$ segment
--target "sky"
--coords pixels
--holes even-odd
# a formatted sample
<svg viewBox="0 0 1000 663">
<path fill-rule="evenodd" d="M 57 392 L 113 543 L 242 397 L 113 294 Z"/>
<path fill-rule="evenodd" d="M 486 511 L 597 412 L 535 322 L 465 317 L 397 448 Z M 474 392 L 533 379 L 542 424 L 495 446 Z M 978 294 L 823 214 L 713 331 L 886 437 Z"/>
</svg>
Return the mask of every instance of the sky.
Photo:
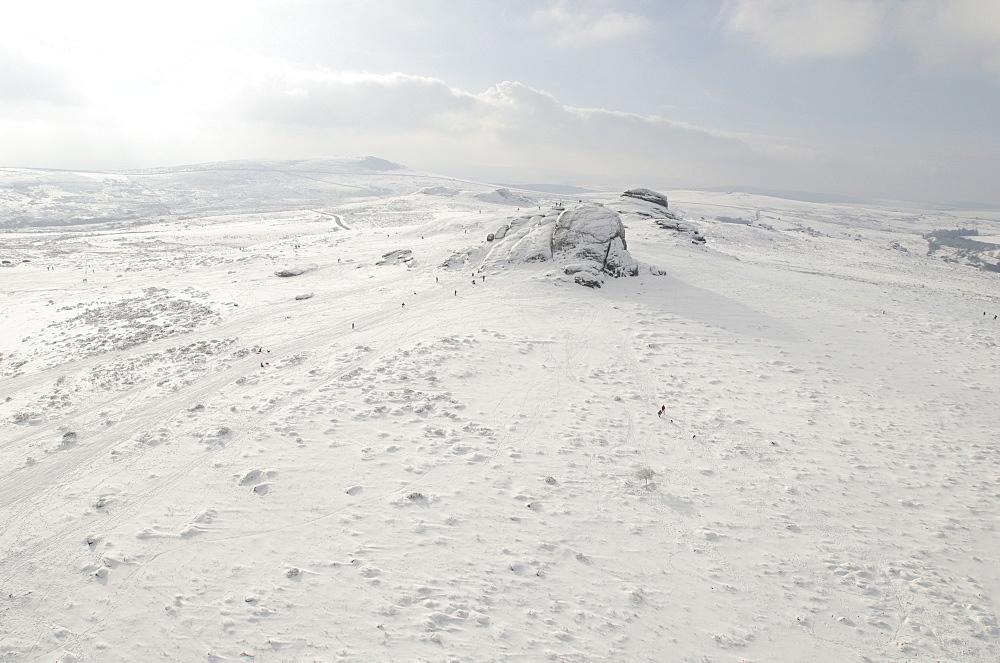
<svg viewBox="0 0 1000 663">
<path fill-rule="evenodd" d="M 103 170 L 176 165 L 233 159 L 373 155 L 427 171 L 494 182 L 794 190 L 893 200 L 1000 203 L 1000 3 L 996 0 L 433 0 L 187 0 L 59 1 L 7 2 L 0 26 L 0 166 Z"/>
</svg>

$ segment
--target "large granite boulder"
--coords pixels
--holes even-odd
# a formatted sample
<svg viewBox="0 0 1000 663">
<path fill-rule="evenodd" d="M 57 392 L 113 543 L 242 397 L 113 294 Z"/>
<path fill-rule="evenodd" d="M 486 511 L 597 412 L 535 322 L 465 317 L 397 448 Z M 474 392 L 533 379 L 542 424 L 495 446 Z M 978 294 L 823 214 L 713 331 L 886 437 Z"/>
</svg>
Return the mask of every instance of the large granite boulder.
<svg viewBox="0 0 1000 663">
<path fill-rule="evenodd" d="M 591 262 L 600 272 L 615 277 L 638 275 L 638 263 L 628 254 L 624 227 L 617 213 L 601 205 L 591 204 L 564 211 L 558 218 L 552 230 L 551 241 L 552 255 L 574 262 L 579 261 Z"/>
<path fill-rule="evenodd" d="M 600 287 L 606 277 L 636 276 L 639 272 L 639 263 L 628 253 L 624 227 L 618 213 L 597 203 L 578 205 L 568 209 L 558 208 L 516 218 L 489 235 L 487 239 L 487 255 L 482 258 L 484 263 L 520 264 L 542 262 L 554 262 L 559 264 L 564 274 L 573 277 L 574 282 L 591 287 Z"/>
</svg>

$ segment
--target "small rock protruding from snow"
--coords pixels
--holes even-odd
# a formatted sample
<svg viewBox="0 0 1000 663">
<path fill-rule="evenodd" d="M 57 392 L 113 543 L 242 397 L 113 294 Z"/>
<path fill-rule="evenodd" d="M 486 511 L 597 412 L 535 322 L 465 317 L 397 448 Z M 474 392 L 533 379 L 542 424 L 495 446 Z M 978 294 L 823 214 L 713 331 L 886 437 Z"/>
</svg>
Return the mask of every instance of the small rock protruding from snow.
<svg viewBox="0 0 1000 663">
<path fill-rule="evenodd" d="M 490 233 L 487 238 L 487 241 L 491 242 L 495 240 L 500 240 L 504 238 L 511 227 L 511 224 L 508 224 L 498 229 L 493 233 Z"/>
<path fill-rule="evenodd" d="M 275 275 L 279 277 L 286 278 L 298 276 L 317 269 L 317 265 L 311 263 L 311 265 L 287 267 L 276 271 Z"/>
</svg>

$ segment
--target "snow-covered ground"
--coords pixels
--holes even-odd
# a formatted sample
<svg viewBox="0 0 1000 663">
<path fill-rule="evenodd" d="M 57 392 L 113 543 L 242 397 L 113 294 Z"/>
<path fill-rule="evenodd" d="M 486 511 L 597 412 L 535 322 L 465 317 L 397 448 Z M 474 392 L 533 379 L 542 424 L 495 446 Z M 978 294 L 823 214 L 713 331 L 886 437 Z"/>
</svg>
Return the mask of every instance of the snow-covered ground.
<svg viewBox="0 0 1000 663">
<path fill-rule="evenodd" d="M 644 203 L 609 193 L 561 196 L 437 178 L 364 160 L 321 172 L 254 169 L 252 191 L 282 192 L 265 210 L 231 172 L 220 188 L 217 171 L 184 170 L 184 189 L 162 172 L 144 175 L 143 201 L 73 193 L 75 221 L 58 227 L 33 225 L 59 215 L 56 201 L 43 213 L 29 201 L 41 189 L 3 189 L 0 285 L 0 661 L 1000 661 L 1000 385 L 1000 275 L 929 250 L 923 235 L 939 229 L 976 228 L 983 237 L 1000 235 L 997 214 L 805 203 L 737 193 L 667 192 L 681 229 L 666 228 Z M 606 280 L 599 290 L 578 286 L 555 263 L 498 261 L 485 237 L 511 221 L 596 202 L 622 214 L 630 256 L 667 273 Z M 67 200 L 66 174 L 44 191 L 48 201 Z M 336 170 L 338 196 L 316 190 Z M 129 190 L 121 174 L 89 177 Z M 6 171 L 3 182 L 30 180 L 29 171 Z"/>
</svg>

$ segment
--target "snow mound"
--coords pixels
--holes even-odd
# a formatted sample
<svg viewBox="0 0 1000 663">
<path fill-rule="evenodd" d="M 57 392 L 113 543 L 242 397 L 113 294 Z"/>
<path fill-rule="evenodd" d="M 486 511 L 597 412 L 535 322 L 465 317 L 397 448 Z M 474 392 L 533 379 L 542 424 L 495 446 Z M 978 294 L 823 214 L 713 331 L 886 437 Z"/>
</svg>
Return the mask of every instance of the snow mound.
<svg viewBox="0 0 1000 663">
<path fill-rule="evenodd" d="M 442 186 L 436 186 L 432 187 L 423 188 L 419 193 L 426 195 L 437 196 L 443 196 L 452 197 L 457 195 L 462 192 L 458 189 Z"/>
<path fill-rule="evenodd" d="M 513 192 L 506 188 L 499 188 L 492 192 L 477 195 L 476 198 L 485 202 L 514 206 L 533 206 L 537 205 L 537 200 Z"/>
<path fill-rule="evenodd" d="M 407 168 L 405 167 L 406 166 L 373 156 L 367 156 L 358 160 L 359 165 L 370 170 L 383 171 L 399 170 Z"/>
<path fill-rule="evenodd" d="M 624 225 L 616 212 L 600 204 L 582 204 L 569 209 L 554 209 L 543 213 L 523 216 L 512 221 L 487 237 L 489 247 L 485 262 L 503 262 L 517 264 L 552 261 L 561 263 L 563 273 L 574 278 L 574 282 L 590 287 L 600 287 L 607 275 L 615 278 L 639 274 L 639 264 L 627 251 Z"/>
</svg>

